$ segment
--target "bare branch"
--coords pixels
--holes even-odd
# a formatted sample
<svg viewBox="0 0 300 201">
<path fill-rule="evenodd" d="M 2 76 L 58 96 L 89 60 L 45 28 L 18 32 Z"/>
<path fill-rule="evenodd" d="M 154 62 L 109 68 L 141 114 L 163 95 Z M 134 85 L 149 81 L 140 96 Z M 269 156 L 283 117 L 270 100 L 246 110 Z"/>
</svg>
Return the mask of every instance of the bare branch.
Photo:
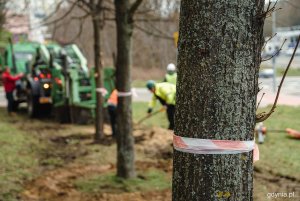
<svg viewBox="0 0 300 201">
<path fill-rule="evenodd" d="M 85 19 L 90 16 L 90 13 L 86 13 L 85 15 L 79 16 L 75 16 L 70 19 L 76 19 L 80 20 Z"/>
<path fill-rule="evenodd" d="M 62 0 L 56 5 L 56 6 L 54 11 L 47 16 L 44 20 L 45 21 L 49 20 L 49 19 L 55 15 L 60 9 L 61 5 L 65 2 Z"/>
<path fill-rule="evenodd" d="M 169 19 L 155 18 L 151 19 L 147 18 L 136 18 L 138 19 L 134 19 L 134 21 L 143 22 L 175 22 L 175 20 L 173 19 Z"/>
<path fill-rule="evenodd" d="M 268 42 L 274 38 L 277 34 L 276 32 L 275 34 L 268 39 L 264 42 L 264 47 L 263 45 L 262 50 L 265 49 L 266 46 Z"/>
<path fill-rule="evenodd" d="M 64 14 L 64 15 L 52 21 L 48 22 L 42 23 L 42 25 L 48 25 L 56 23 L 62 20 L 68 16 L 74 9 L 76 7 L 76 3 L 73 3 L 70 9 L 65 13 Z"/>
<path fill-rule="evenodd" d="M 276 0 L 276 1 L 272 7 L 270 9 L 270 7 L 272 3 L 272 2 L 269 1 L 268 6 L 265 12 L 262 13 L 257 15 L 258 18 L 266 18 L 272 15 L 270 14 L 276 11 L 282 9 L 280 8 L 276 9 L 276 6 L 278 2 L 278 0 Z"/>
<path fill-rule="evenodd" d="M 299 44 L 300 40 L 300 35 L 299 35 L 296 46 L 295 47 L 294 51 L 286 69 L 284 73 L 278 88 L 277 94 L 273 105 L 269 112 L 268 113 L 264 112 L 257 115 L 256 116 L 256 123 L 262 122 L 268 119 L 275 110 L 275 109 L 277 105 L 278 100 L 282 85 L 289 69 L 291 64 L 293 60 Z"/>
<path fill-rule="evenodd" d="M 86 18 L 82 18 L 81 20 L 80 18 L 80 23 L 79 30 L 75 37 L 68 42 L 69 43 L 74 43 L 76 39 L 78 39 L 81 35 L 83 30 L 83 26 Z"/>
<path fill-rule="evenodd" d="M 131 6 L 129 11 L 129 15 L 131 19 L 134 15 L 134 14 L 142 2 L 144 0 L 136 0 Z"/>
<path fill-rule="evenodd" d="M 149 35 L 153 36 L 157 38 L 161 38 L 170 40 L 174 40 L 172 39 L 174 38 L 166 35 L 157 34 L 145 29 L 141 27 L 136 24 L 133 25 L 139 30 Z"/>
<path fill-rule="evenodd" d="M 80 0 L 76 2 L 76 6 L 86 13 L 90 13 L 90 9 L 89 4 L 82 0 Z"/>
<path fill-rule="evenodd" d="M 256 110 L 257 110 L 265 94 L 266 93 L 263 93 L 260 100 L 257 105 Z"/>
<path fill-rule="evenodd" d="M 285 39 L 280 48 L 275 54 L 270 57 L 266 59 L 262 60 L 262 62 L 267 61 L 278 55 L 280 51 L 281 51 L 283 46 L 287 39 Z"/>
</svg>

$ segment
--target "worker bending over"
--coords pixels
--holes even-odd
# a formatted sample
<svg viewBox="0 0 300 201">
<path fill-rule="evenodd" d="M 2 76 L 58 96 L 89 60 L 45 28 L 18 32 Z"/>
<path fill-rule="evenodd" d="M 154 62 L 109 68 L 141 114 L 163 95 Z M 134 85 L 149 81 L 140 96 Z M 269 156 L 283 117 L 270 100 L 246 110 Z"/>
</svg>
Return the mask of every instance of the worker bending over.
<svg viewBox="0 0 300 201">
<path fill-rule="evenodd" d="M 161 83 L 156 83 L 152 80 L 149 80 L 146 85 L 146 86 L 153 94 L 152 100 L 150 101 L 148 110 L 148 114 L 150 114 L 151 113 L 153 108 L 155 107 L 157 100 L 159 100 L 161 104 L 165 107 L 166 107 L 168 120 L 169 120 L 169 128 L 167 129 L 173 130 L 174 128 L 174 123 L 175 107 L 176 89 L 176 85 L 165 82 Z"/>
<path fill-rule="evenodd" d="M 166 82 L 176 85 L 177 79 L 176 67 L 175 66 L 173 63 L 169 63 L 171 64 L 168 64 L 167 68 L 167 72 L 164 79 L 164 82 Z"/>
</svg>

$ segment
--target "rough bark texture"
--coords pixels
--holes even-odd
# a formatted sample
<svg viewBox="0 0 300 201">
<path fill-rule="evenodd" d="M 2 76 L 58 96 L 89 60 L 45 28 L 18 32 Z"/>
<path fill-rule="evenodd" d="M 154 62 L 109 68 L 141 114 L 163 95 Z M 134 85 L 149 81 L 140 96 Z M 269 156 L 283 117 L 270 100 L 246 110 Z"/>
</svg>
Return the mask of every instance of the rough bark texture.
<svg viewBox="0 0 300 201">
<path fill-rule="evenodd" d="M 97 76 L 96 77 L 96 88 L 102 88 L 103 84 L 102 83 L 102 68 L 100 56 L 100 24 L 99 19 L 95 18 L 93 19 L 94 39 L 94 51 L 95 57 L 94 55 L 95 61 L 95 72 Z M 96 108 L 95 115 L 96 113 L 95 124 L 95 141 L 98 143 L 103 135 L 103 97 L 101 93 L 97 92 L 96 95 Z"/>
<path fill-rule="evenodd" d="M 260 52 L 263 41 L 262 31 L 263 25 L 263 20 L 257 16 L 263 12 L 264 1 L 232 0 L 182 0 L 181 5 L 178 68 L 177 97 L 175 123 L 175 135 L 203 139 L 240 140 L 253 140 L 253 132 L 255 123 L 256 97 L 258 90 L 258 73 L 260 61 Z M 221 200 L 244 201 L 253 200 L 253 171 L 252 152 L 242 154 L 224 155 L 199 155 L 174 151 L 173 194 L 173 201 L 200 200 L 198 201 Z"/>
<path fill-rule="evenodd" d="M 119 92 L 129 92 L 131 89 L 131 73 L 130 69 L 131 65 L 131 57 L 130 53 L 131 47 L 131 41 L 133 29 L 133 24 L 132 20 L 129 15 L 129 9 L 130 5 L 128 0 L 115 0 L 116 17 L 117 35 L 117 48 L 116 71 L 116 87 Z M 134 139 L 132 133 L 132 100 L 130 96 L 126 97 L 118 97 L 117 120 L 117 128 L 116 126 L 117 134 L 117 176 L 125 178 L 130 178 L 135 177 L 134 156 Z"/>
</svg>

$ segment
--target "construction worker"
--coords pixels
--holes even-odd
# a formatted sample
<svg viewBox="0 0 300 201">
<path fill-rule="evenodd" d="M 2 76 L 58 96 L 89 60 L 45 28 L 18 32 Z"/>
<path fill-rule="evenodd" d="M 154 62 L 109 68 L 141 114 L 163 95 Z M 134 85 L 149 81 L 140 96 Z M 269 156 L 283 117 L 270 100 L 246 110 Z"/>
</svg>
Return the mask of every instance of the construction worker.
<svg viewBox="0 0 300 201">
<path fill-rule="evenodd" d="M 109 98 L 107 102 L 108 104 L 108 111 L 110 118 L 111 127 L 112 131 L 112 136 L 115 137 L 116 137 L 116 120 L 117 112 L 116 112 L 118 101 L 118 97 L 117 95 L 118 93 L 116 89 L 114 89 Z"/>
<path fill-rule="evenodd" d="M 17 75 L 18 76 L 12 76 L 10 72 L 10 68 L 8 67 L 7 66 L 4 72 L 3 71 L 2 78 L 6 95 L 6 98 L 8 102 L 7 106 L 7 110 L 10 115 L 13 115 L 14 113 L 14 104 L 13 91 L 15 90 L 16 86 L 16 81 L 20 79 L 23 75 L 22 73 Z"/>
<path fill-rule="evenodd" d="M 177 79 L 176 66 L 172 63 L 171 63 L 167 65 L 167 72 L 164 79 L 164 82 L 172 83 L 172 84 L 176 85 Z"/>
<path fill-rule="evenodd" d="M 166 108 L 167 112 L 167 117 L 169 121 L 169 125 L 168 129 L 173 130 L 174 128 L 174 124 L 175 106 L 176 90 L 176 86 L 173 84 L 167 82 L 159 83 L 154 83 L 156 82 L 152 80 L 148 80 L 146 86 L 153 94 L 152 100 L 150 101 L 148 110 L 148 114 L 151 114 L 153 108 L 155 107 L 157 100 L 159 100 L 162 105 Z"/>
</svg>

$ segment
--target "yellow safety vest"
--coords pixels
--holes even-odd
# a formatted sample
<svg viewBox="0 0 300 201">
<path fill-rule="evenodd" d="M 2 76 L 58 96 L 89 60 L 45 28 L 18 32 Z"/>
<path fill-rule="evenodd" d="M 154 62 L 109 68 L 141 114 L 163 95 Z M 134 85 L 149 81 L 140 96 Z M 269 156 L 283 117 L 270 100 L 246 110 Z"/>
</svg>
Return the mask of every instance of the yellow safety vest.
<svg viewBox="0 0 300 201">
<path fill-rule="evenodd" d="M 176 85 L 177 79 L 177 73 L 169 74 L 167 73 L 165 76 L 165 78 L 166 82 Z"/>
<path fill-rule="evenodd" d="M 149 104 L 149 108 L 154 108 L 158 99 L 164 100 L 166 104 L 175 105 L 176 101 L 175 102 L 176 94 L 176 86 L 173 84 L 165 82 L 161 83 L 156 83 L 155 86 L 155 91 L 152 97 L 152 99 Z"/>
</svg>

